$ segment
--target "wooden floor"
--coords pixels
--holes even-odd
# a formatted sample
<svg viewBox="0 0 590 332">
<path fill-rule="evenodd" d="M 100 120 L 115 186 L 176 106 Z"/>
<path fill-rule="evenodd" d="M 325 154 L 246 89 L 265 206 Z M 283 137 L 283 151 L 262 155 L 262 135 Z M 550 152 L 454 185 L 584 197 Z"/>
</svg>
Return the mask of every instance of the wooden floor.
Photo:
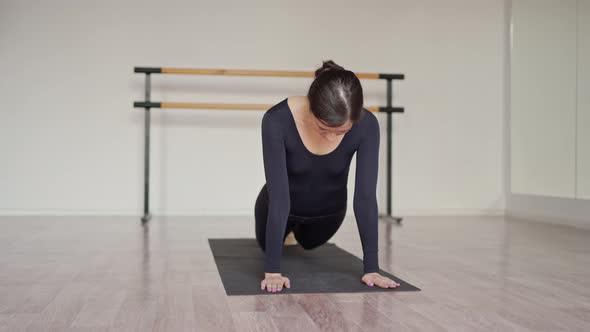
<svg viewBox="0 0 590 332">
<path fill-rule="evenodd" d="M 494 217 L 405 217 L 403 226 L 380 224 L 380 267 L 421 288 L 422 292 L 406 292 L 335 294 L 275 294 L 259 296 L 226 296 L 207 242 L 208 238 L 254 237 L 253 217 L 192 217 L 154 218 L 145 230 L 137 218 L 121 217 L 0 217 L 0 331 L 347 331 L 590 331 L 590 230 Z M 360 243 L 353 217 L 348 216 L 340 232 L 330 241 L 361 257 Z M 292 280 L 292 287 L 297 287 L 297 280 Z"/>
</svg>

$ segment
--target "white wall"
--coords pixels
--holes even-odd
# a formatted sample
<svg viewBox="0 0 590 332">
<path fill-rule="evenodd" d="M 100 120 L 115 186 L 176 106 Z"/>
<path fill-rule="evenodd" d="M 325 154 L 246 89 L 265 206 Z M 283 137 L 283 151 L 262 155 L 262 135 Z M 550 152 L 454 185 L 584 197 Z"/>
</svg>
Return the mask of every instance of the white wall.
<svg viewBox="0 0 590 332">
<path fill-rule="evenodd" d="M 583 199 L 590 200 L 590 92 L 590 58 L 590 0 L 578 0 L 578 57 L 577 98 L 578 96 L 577 131 L 578 136 L 577 145 L 577 197 Z"/>
<path fill-rule="evenodd" d="M 511 85 L 512 89 L 511 122 L 511 188 L 513 193 L 575 198 L 576 138 L 576 0 L 514 0 L 512 9 L 513 21 L 512 30 Z"/>
<path fill-rule="evenodd" d="M 511 180 L 511 190 L 507 195 L 507 216 L 590 227 L 590 97 L 586 92 L 590 86 L 590 0 L 512 0 L 511 20 L 513 25 L 511 56 L 511 100 L 509 121 L 510 139 L 509 153 L 511 170 L 507 175 Z"/>
<path fill-rule="evenodd" d="M 143 76 L 131 73 L 134 66 L 312 70 L 327 58 L 358 72 L 402 72 L 408 79 L 396 85 L 396 104 L 406 107 L 407 113 L 394 116 L 393 214 L 500 214 L 504 211 L 503 126 L 505 19 L 504 2 L 487 0 L 357 1 L 215 1 L 108 1 L 92 2 L 57 0 L 52 2 L 9 0 L 0 2 L 0 153 L 0 214 L 142 214 L 143 112 L 132 108 L 132 102 L 143 98 Z M 152 211 L 155 215 L 196 214 L 253 214 L 253 204 L 264 179 L 259 125 L 263 112 L 172 110 L 153 110 L 152 149 Z M 160 76 L 154 76 L 152 100 L 275 103 L 290 95 L 304 95 L 311 81 L 307 79 L 237 78 Z M 385 82 L 363 81 L 367 105 L 385 105 Z M 385 118 L 382 114 L 382 158 L 379 193 L 381 210 L 385 212 Z M 349 193 L 352 198 L 354 163 L 350 175 Z"/>
</svg>

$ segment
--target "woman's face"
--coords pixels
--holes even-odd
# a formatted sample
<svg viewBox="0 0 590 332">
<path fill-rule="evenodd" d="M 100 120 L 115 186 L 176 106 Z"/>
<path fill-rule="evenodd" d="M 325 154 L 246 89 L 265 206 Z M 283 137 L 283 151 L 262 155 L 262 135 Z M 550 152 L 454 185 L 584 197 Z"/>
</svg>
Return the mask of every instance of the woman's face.
<svg viewBox="0 0 590 332">
<path fill-rule="evenodd" d="M 319 134 L 323 137 L 330 141 L 336 141 L 340 139 L 342 135 L 346 134 L 352 127 L 353 123 L 349 120 L 341 126 L 337 127 L 330 127 L 325 124 L 320 120 L 315 117 L 313 117 L 316 129 Z"/>
</svg>

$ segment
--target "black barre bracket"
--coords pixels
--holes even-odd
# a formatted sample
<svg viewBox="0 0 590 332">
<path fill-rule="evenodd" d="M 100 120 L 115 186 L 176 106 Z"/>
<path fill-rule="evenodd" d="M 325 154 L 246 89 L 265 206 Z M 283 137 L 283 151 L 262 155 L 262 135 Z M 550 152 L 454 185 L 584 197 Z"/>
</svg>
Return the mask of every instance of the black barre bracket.
<svg viewBox="0 0 590 332">
<path fill-rule="evenodd" d="M 162 73 L 162 68 L 156 67 L 134 67 L 134 72 L 137 73 L 144 73 L 148 74 L 155 73 Z"/>
<path fill-rule="evenodd" d="M 403 74 L 392 74 L 380 73 L 379 76 L 380 79 L 395 80 L 403 80 L 405 79 L 405 75 Z"/>
<path fill-rule="evenodd" d="M 137 108 L 161 108 L 161 103 L 159 102 L 134 102 L 134 107 Z"/>
<path fill-rule="evenodd" d="M 379 107 L 378 111 L 380 112 L 389 113 L 404 113 L 404 108 L 402 107 Z"/>
</svg>

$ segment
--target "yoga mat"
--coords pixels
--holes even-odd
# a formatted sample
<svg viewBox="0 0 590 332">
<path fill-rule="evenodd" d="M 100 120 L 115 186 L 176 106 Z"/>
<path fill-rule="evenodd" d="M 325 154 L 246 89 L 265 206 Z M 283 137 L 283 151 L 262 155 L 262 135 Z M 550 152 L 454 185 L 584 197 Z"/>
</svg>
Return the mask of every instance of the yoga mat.
<svg viewBox="0 0 590 332">
<path fill-rule="evenodd" d="M 284 246 L 281 262 L 281 273 L 291 280 L 291 288 L 284 288 L 279 292 L 270 292 L 260 289 L 260 284 L 263 279 L 264 271 L 264 253 L 254 238 L 236 238 L 232 239 L 208 239 L 219 272 L 227 295 L 247 295 L 317 293 L 389 292 L 398 291 L 419 291 L 420 289 L 389 273 L 380 269 L 379 273 L 401 284 L 396 288 L 381 288 L 377 286 L 368 286 L 360 280 L 362 276 L 363 266 L 362 260 L 332 243 L 326 243 L 319 247 L 309 250 L 303 249 L 300 245 Z"/>
</svg>

